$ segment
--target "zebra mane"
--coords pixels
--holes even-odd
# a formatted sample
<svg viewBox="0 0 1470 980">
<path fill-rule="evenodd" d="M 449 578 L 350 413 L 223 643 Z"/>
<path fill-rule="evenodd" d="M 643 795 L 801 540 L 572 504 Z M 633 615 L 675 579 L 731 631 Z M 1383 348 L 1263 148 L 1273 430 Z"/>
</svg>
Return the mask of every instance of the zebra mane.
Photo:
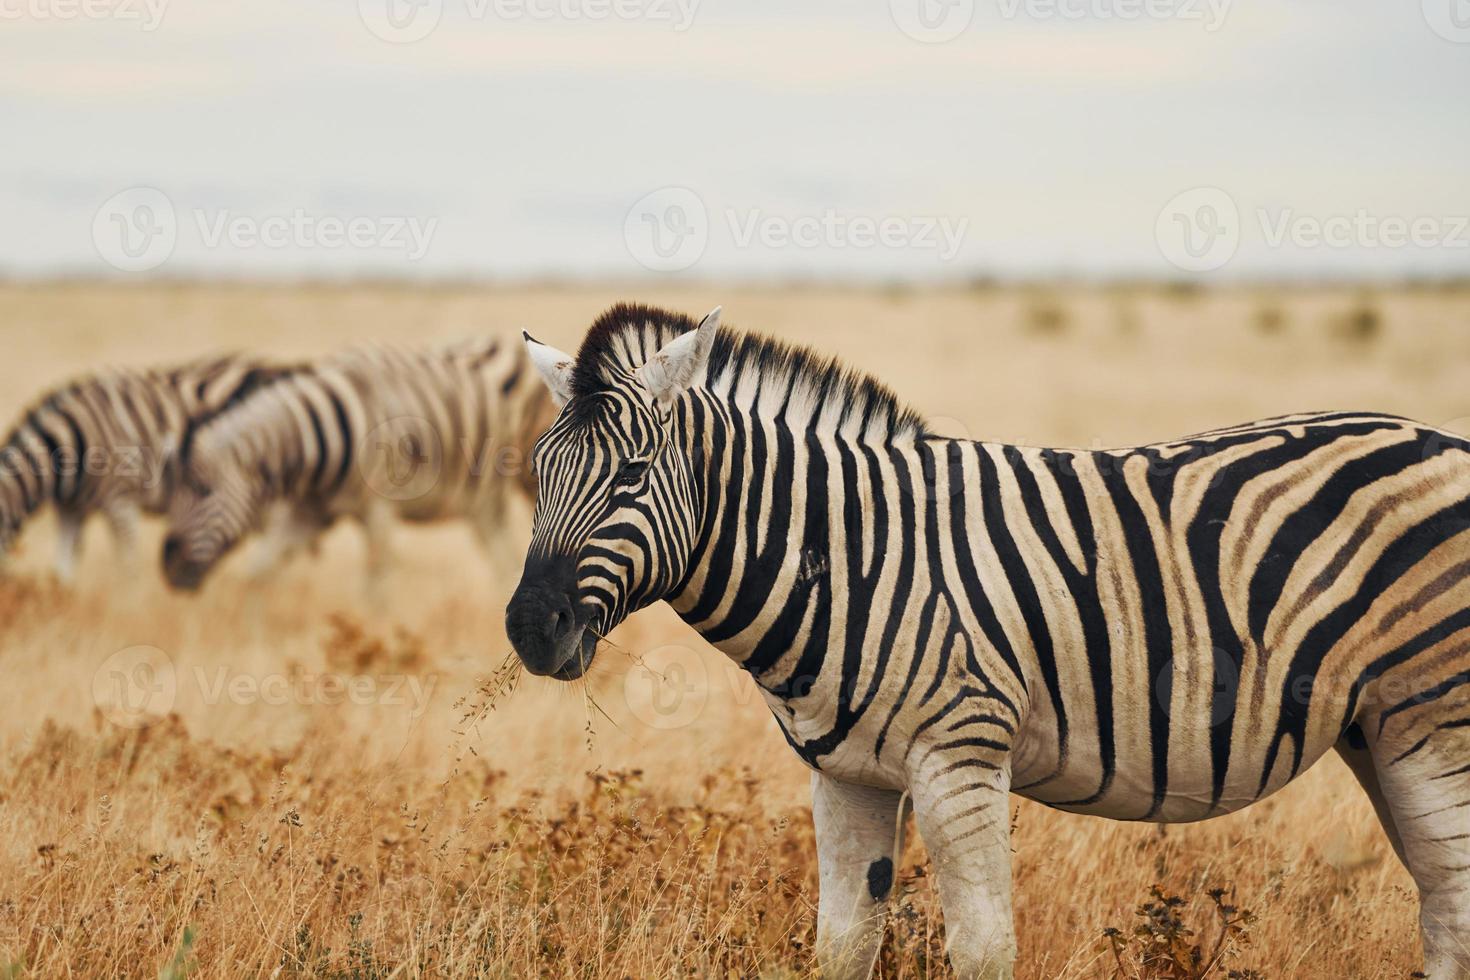
<svg viewBox="0 0 1470 980">
<path fill-rule="evenodd" d="M 855 438 L 881 442 L 927 435 L 924 418 L 908 407 L 883 383 L 828 356 L 786 341 L 724 327 L 717 332 L 702 386 L 731 398 L 740 407 L 762 417 L 784 419 L 793 429 L 846 434 Z M 685 315 L 650 306 L 619 303 L 597 318 L 576 354 L 571 383 L 574 396 L 602 392 L 646 362 L 667 343 L 698 326 L 697 321 Z"/>
</svg>

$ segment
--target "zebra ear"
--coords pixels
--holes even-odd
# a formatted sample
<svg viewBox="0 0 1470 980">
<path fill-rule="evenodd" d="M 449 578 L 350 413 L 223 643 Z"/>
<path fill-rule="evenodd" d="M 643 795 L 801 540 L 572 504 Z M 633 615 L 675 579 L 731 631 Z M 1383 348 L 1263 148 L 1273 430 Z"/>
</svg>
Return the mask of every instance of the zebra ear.
<svg viewBox="0 0 1470 980">
<path fill-rule="evenodd" d="M 570 355 L 536 340 L 527 332 L 523 330 L 523 338 L 530 358 L 548 387 L 558 408 L 566 404 L 571 399 L 571 380 L 574 358 Z"/>
<path fill-rule="evenodd" d="M 663 347 L 639 369 L 639 373 L 642 381 L 658 402 L 665 405 L 669 404 L 701 377 L 707 364 L 719 326 L 721 308 L 717 307 L 704 317 L 697 328 L 680 336 Z"/>
</svg>

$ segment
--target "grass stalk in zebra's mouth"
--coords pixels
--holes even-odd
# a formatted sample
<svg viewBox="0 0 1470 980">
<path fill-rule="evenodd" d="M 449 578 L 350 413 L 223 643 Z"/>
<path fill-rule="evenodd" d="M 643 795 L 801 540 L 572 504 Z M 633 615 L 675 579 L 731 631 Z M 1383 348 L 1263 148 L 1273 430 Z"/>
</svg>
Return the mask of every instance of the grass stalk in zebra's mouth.
<svg viewBox="0 0 1470 980">
<path fill-rule="evenodd" d="M 557 680 L 572 681 L 581 678 L 590 666 L 595 654 L 599 640 L 597 634 L 588 626 L 584 624 L 574 644 L 567 644 L 576 652 L 566 662 L 552 672 L 551 676 Z"/>
</svg>

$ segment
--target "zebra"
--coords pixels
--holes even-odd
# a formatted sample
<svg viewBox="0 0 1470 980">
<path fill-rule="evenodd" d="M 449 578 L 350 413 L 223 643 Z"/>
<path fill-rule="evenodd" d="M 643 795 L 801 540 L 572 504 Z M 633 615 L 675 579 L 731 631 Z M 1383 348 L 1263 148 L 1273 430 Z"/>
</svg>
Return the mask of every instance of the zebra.
<svg viewBox="0 0 1470 980">
<path fill-rule="evenodd" d="M 604 635 L 634 611 L 661 600 L 753 677 L 791 747 L 811 770 L 820 884 L 817 955 L 825 976 L 867 977 L 879 947 L 898 824 L 907 799 L 933 863 L 952 963 L 962 976 L 1010 977 L 1014 968 L 1008 792 L 1069 811 L 1151 822 L 1195 821 L 1238 810 L 1276 791 L 1333 749 L 1358 778 L 1419 891 L 1425 971 L 1434 980 L 1470 977 L 1470 442 L 1399 417 L 1351 412 L 1289 415 L 1138 448 L 1087 452 L 941 438 L 882 384 L 803 347 L 719 328 L 718 308 L 699 322 L 661 309 L 619 304 L 595 321 L 575 357 L 524 336 L 528 351 L 562 411 L 533 450 L 539 489 L 523 576 L 506 611 L 507 635 L 527 672 L 570 681 L 585 674 Z"/>
<path fill-rule="evenodd" d="M 179 475 L 161 558 L 168 583 L 178 590 L 197 590 L 217 563 L 248 533 L 265 523 L 273 542 L 251 572 L 258 576 L 342 517 L 358 519 L 368 535 L 369 586 L 378 583 L 389 561 L 389 533 L 394 517 L 416 522 L 469 518 L 492 559 L 507 565 L 497 537 L 505 523 L 508 486 L 535 494 L 523 461 L 533 439 L 551 419 L 552 404 L 520 345 L 487 338 L 422 349 L 384 345 L 359 345 L 292 370 L 216 415 L 203 417 L 186 430 L 175 457 Z M 514 581 L 513 570 L 501 569 L 501 581 Z"/>
<path fill-rule="evenodd" d="M 60 523 L 54 571 L 62 582 L 72 582 L 80 552 L 82 527 L 89 516 L 100 513 L 107 519 L 121 556 L 129 562 L 136 553 L 140 514 L 161 514 L 168 505 L 167 453 L 191 419 L 220 408 L 272 377 L 276 369 L 251 356 L 221 353 L 162 368 L 121 368 L 74 379 L 45 393 L 23 411 L 0 447 L 0 558 L 8 552 L 28 519 L 47 503 L 55 506 Z"/>
</svg>

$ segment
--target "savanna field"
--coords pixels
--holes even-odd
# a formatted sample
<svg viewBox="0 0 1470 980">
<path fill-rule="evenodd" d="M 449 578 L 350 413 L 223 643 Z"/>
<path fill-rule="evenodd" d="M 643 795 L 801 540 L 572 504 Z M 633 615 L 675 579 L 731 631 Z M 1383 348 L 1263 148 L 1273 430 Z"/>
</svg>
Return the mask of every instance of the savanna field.
<svg viewBox="0 0 1470 980">
<path fill-rule="evenodd" d="M 366 590 L 361 534 L 347 525 L 263 584 L 248 584 L 237 557 L 196 597 L 167 594 L 157 567 L 158 525 L 149 526 L 138 566 L 118 569 L 102 522 L 90 526 L 77 585 L 65 590 L 48 576 L 55 527 L 48 517 L 29 527 L 0 587 L 0 977 L 188 976 L 797 977 L 812 975 L 817 881 L 805 771 L 784 743 L 752 685 L 664 608 L 645 611 L 617 630 L 586 680 L 570 686 L 516 675 L 500 621 L 509 590 L 461 525 L 397 531 L 395 569 L 381 590 Z M 0 285 L 0 413 L 7 421 L 45 387 L 96 366 L 167 361 L 225 348 L 307 357 L 359 339 L 430 340 L 523 329 L 570 351 L 597 312 L 616 299 L 637 299 L 697 314 L 723 303 L 726 324 L 808 343 L 881 377 L 946 434 L 1005 441 L 1095 447 L 1145 442 L 1294 410 L 1353 408 L 1392 411 L 1470 434 L 1470 289 L 1031 287 L 899 289 L 654 286 L 408 287 L 404 286 Z M 1283 792 L 1240 814 L 1198 825 L 1158 828 L 1069 815 L 1013 798 L 1019 974 L 1028 977 L 1408 977 L 1418 961 L 1415 895 L 1353 778 L 1333 755 Z M 940 919 L 920 842 L 909 832 L 880 972 L 885 977 L 945 976 Z M 518 562 L 527 531 L 502 545 Z"/>
</svg>

